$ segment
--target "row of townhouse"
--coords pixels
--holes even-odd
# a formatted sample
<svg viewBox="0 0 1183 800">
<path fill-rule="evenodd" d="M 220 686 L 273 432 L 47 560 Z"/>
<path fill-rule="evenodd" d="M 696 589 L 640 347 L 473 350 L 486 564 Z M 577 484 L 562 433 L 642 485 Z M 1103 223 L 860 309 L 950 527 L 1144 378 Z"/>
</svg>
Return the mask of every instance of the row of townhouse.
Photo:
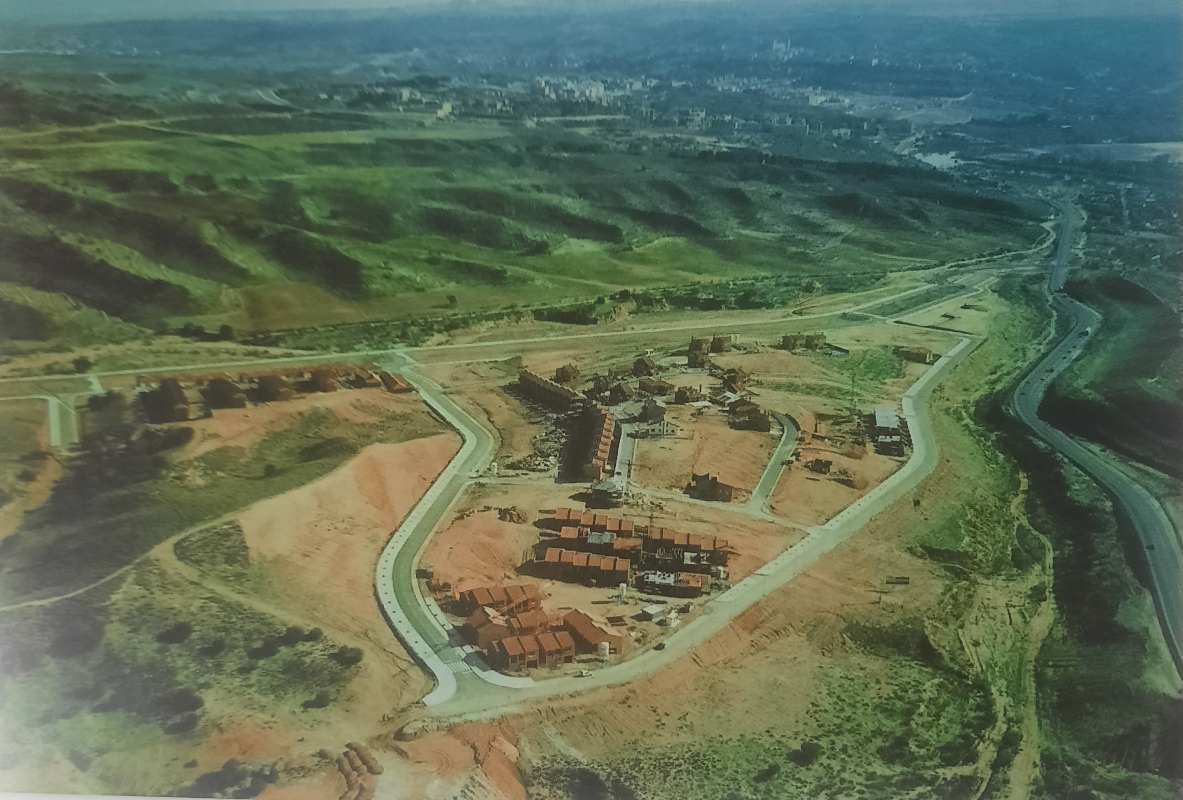
<svg viewBox="0 0 1183 800">
<path fill-rule="evenodd" d="M 301 367 L 269 371 L 261 374 L 194 374 L 166 377 L 157 382 L 142 376 L 137 379 L 137 397 L 144 416 L 151 423 L 186 421 L 207 416 L 214 410 L 244 408 L 251 402 L 276 402 L 289 400 L 301 394 L 331 392 L 341 389 L 383 388 L 392 393 L 411 392 L 412 388 L 403 378 L 372 366 L 352 365 L 326 365 L 313 368 Z"/>
<path fill-rule="evenodd" d="M 543 667 L 553 668 L 573 661 L 577 653 L 621 655 L 632 645 L 627 634 L 579 610 L 572 610 L 557 620 L 553 619 L 539 607 L 516 614 L 507 614 L 490 607 L 483 606 L 470 613 L 461 629 L 467 640 L 481 649 L 490 665 L 498 669 L 514 672 Z"/>
<path fill-rule="evenodd" d="M 556 411 L 564 412 L 581 410 L 584 406 L 586 399 L 582 393 L 527 369 L 520 369 L 518 383 L 520 391 L 530 398 Z"/>
<path fill-rule="evenodd" d="M 611 457 L 617 434 L 617 421 L 612 413 L 595 405 L 588 406 L 584 414 L 583 425 L 586 438 L 580 469 L 583 477 L 594 482 L 610 477 L 615 473 L 614 464 Z"/>
</svg>

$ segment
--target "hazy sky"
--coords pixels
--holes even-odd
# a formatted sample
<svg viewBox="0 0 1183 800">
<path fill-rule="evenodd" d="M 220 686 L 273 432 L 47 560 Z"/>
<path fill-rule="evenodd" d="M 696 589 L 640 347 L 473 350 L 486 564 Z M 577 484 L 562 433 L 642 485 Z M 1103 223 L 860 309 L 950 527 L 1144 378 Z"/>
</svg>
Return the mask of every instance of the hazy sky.
<svg viewBox="0 0 1183 800">
<path fill-rule="evenodd" d="M 0 17 L 75 20 L 102 18 L 152 18 L 207 14 L 230 11 L 266 11 L 347 8 L 355 9 L 472 7 L 488 8 L 491 4 L 559 9 L 577 6 L 583 9 L 636 5 L 653 0 L 498 0 L 323 0 L 0 0 Z M 1178 11 L 1180 0 L 782 0 L 784 8 L 834 9 L 849 8 L 945 14 L 976 15 L 991 13 L 1057 15 L 1066 17 L 1097 14 L 1123 14 Z M 695 5 L 712 0 L 661 0 L 666 5 Z M 743 5 L 743 0 L 713 0 L 717 2 Z"/>
</svg>

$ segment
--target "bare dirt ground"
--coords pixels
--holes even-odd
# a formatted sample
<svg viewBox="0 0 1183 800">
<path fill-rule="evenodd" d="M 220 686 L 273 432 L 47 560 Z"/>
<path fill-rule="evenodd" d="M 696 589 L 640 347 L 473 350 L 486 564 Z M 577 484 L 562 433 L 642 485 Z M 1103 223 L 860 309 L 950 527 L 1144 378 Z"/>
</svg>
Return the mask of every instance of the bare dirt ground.
<svg viewBox="0 0 1183 800">
<path fill-rule="evenodd" d="M 223 447 L 252 448 L 271 433 L 290 426 L 296 417 L 317 410 L 329 410 L 344 422 L 367 423 L 396 413 L 422 410 L 422 401 L 413 393 L 395 395 L 382 389 L 372 388 L 303 395 L 284 401 L 256 405 L 241 409 L 220 409 L 211 417 L 176 424 L 194 429 L 194 439 L 178 454 L 181 459 L 196 458 L 210 451 Z"/>
<path fill-rule="evenodd" d="M 987 293 L 979 296 L 956 298 L 921 311 L 901 318 L 913 324 L 939 326 L 978 335 L 984 334 L 988 328 L 992 317 L 990 312 L 997 307 L 998 301 L 995 295 Z"/>
<path fill-rule="evenodd" d="M 771 497 L 770 507 L 773 512 L 803 525 L 816 525 L 827 521 L 884 480 L 902 464 L 902 459 L 877 454 L 869 447 L 855 447 L 836 450 L 828 442 L 806 435 L 800 447 L 801 459 L 786 469 Z M 817 474 L 803 465 L 814 458 L 833 461 L 831 475 Z M 840 482 L 833 474 L 839 470 L 846 470 L 851 476 L 848 483 Z"/>
<path fill-rule="evenodd" d="M 503 464 L 532 454 L 532 438 L 543 430 L 536 413 L 506 391 L 506 386 L 517 381 L 517 369 L 511 362 L 499 362 L 438 366 L 426 370 L 431 377 L 447 386 L 450 397 L 479 419 L 483 418 L 498 435 L 500 440 L 496 460 Z"/>
<path fill-rule="evenodd" d="M 736 429 L 729 426 L 726 413 L 715 409 L 708 409 L 701 413 L 694 407 L 683 405 L 669 405 L 666 419 L 680 428 L 679 435 L 664 438 L 638 440 L 631 477 L 641 486 L 674 491 L 681 491 L 689 484 L 692 472 L 718 475 L 724 482 L 750 492 L 754 489 L 777 443 L 778 439 L 769 433 Z"/>
<path fill-rule="evenodd" d="M 328 631 L 339 631 L 370 643 L 374 649 L 400 662 L 400 670 L 408 657 L 391 635 L 371 588 L 378 555 L 394 529 L 459 448 L 458 439 L 452 433 L 395 444 L 370 445 L 346 465 L 322 479 L 281 496 L 258 503 L 239 517 L 251 558 L 265 565 L 276 602 L 316 621 Z M 369 717 L 412 700 L 415 693 L 423 688 L 419 680 L 410 685 L 390 683 L 400 677 L 384 659 L 370 666 L 375 672 L 386 672 L 384 692 L 371 695 L 361 703 Z M 349 725 L 357 730 L 356 718 Z"/>
<path fill-rule="evenodd" d="M 451 583 L 457 592 L 478 586 L 507 583 L 522 580 L 517 571 L 525 554 L 539 539 L 542 531 L 533 524 L 541 517 L 538 509 L 577 505 L 571 498 L 574 486 L 558 486 L 548 482 L 534 485 L 493 485 L 471 489 L 461 500 L 450 520 L 429 539 L 420 563 L 432 566 L 436 580 Z M 521 524 L 503 521 L 498 518 L 497 508 L 515 506 L 527 515 L 528 522 Z"/>
<path fill-rule="evenodd" d="M 400 787 L 399 800 L 449 800 L 456 797 L 487 798 L 491 800 L 526 800 L 527 795 L 518 775 L 519 751 L 512 741 L 514 734 L 513 729 L 493 724 L 468 724 L 459 726 L 446 733 L 434 733 L 412 741 L 396 743 L 392 746 L 398 762 L 391 766 L 391 783 Z"/>
<path fill-rule="evenodd" d="M 252 564 L 256 564 L 262 579 L 248 587 L 233 586 L 178 560 L 169 542 L 152 553 L 158 565 L 188 581 L 288 625 L 322 628 L 328 638 L 362 650 L 365 656 L 340 701 L 321 713 L 314 728 L 309 728 L 297 709 L 281 709 L 265 717 L 239 709 L 234 692 L 207 690 L 207 710 L 221 719 L 215 734 L 202 741 L 193 757 L 199 771 L 217 770 L 228 758 L 250 763 L 266 763 L 311 772 L 310 777 L 270 796 L 288 798 L 338 797 L 346 785 L 330 764 L 319 764 L 318 750 L 339 751 L 348 740 L 364 740 L 385 730 L 387 717 L 415 702 L 429 687 L 426 678 L 390 631 L 374 598 L 373 583 L 377 556 L 394 529 L 458 449 L 458 437 L 449 433 L 393 444 L 372 444 L 343 466 L 318 481 L 256 504 L 238 516 Z"/>
</svg>

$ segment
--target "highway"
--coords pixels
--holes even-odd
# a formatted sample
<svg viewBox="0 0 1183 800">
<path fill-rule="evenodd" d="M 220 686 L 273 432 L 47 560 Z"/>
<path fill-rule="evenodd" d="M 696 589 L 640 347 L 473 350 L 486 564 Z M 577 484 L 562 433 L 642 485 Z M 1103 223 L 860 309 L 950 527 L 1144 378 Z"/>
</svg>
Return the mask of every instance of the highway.
<svg viewBox="0 0 1183 800">
<path fill-rule="evenodd" d="M 1072 321 L 1070 329 L 1030 371 L 1016 388 L 1008 404 L 1011 413 L 1025 424 L 1036 436 L 1091 477 L 1111 496 L 1118 511 L 1136 531 L 1149 571 L 1151 587 L 1163 633 L 1179 671 L 1183 672 L 1183 549 L 1177 532 L 1158 500 L 1140 484 L 1116 466 L 1110 458 L 1061 432 L 1039 417 L 1038 410 L 1049 386 L 1083 351 L 1103 320 L 1099 313 L 1061 293 L 1070 263 L 1072 245 L 1079 223 L 1072 211 L 1061 215 L 1062 227 L 1054 264 L 1047 286 L 1053 311 Z"/>
</svg>

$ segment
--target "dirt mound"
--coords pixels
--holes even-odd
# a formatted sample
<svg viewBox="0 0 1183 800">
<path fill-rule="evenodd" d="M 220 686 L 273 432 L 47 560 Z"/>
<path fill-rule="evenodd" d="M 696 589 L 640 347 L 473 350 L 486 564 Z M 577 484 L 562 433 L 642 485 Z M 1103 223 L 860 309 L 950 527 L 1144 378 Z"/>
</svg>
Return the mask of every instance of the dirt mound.
<svg viewBox="0 0 1183 800">
<path fill-rule="evenodd" d="M 392 638 L 372 593 L 373 573 L 380 550 L 401 521 L 459 448 L 456 437 L 450 433 L 402 443 L 370 445 L 339 470 L 313 483 L 251 507 L 239 517 L 252 562 L 262 564 L 279 579 L 277 590 L 286 600 L 332 627 L 384 641 Z"/>
<path fill-rule="evenodd" d="M 424 553 L 423 563 L 432 565 L 437 581 L 452 583 L 458 592 L 476 586 L 503 582 L 516 578 L 516 571 L 531 546 L 538 540 L 539 531 L 531 526 L 503 520 L 499 509 L 488 509 L 461 515 L 431 538 Z"/>
<path fill-rule="evenodd" d="M 242 409 L 220 409 L 212 417 L 185 422 L 184 426 L 194 429 L 194 438 L 180 454 L 180 458 L 187 459 L 195 458 L 222 447 L 232 446 L 251 449 L 271 433 L 290 427 L 294 418 L 318 409 L 328 410 L 344 422 L 370 423 L 392 413 L 417 411 L 422 408 L 421 402 L 415 394 L 393 395 L 382 389 L 360 389 L 303 396 L 287 401 L 256 405 Z"/>
</svg>

